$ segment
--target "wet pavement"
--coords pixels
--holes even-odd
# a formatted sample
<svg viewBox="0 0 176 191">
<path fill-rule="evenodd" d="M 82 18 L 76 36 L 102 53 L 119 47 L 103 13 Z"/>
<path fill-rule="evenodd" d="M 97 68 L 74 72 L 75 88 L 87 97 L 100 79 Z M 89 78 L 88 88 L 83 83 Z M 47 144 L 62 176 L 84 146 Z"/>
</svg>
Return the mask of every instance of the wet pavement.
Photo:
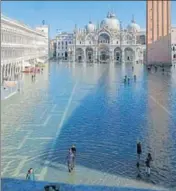
<svg viewBox="0 0 176 191">
<path fill-rule="evenodd" d="M 34 167 L 37 180 L 55 181 L 74 184 L 82 184 L 112 186 L 123 186 L 143 188 L 153 188 L 157 186 L 166 187 L 176 187 L 176 93 L 176 68 L 169 69 L 163 74 L 161 70 L 148 72 L 143 65 L 135 64 L 133 72 L 130 64 L 126 65 L 102 64 L 86 65 L 52 62 L 51 60 L 49 67 L 46 67 L 43 74 L 38 74 L 35 82 L 31 82 L 31 75 L 25 75 L 24 78 L 23 90 L 19 92 L 9 99 L 1 101 L 2 117 L 2 125 L 1 129 L 2 139 L 2 176 L 13 178 L 24 178 L 27 171 L 30 167 Z M 77 150 L 76 169 L 70 174 L 67 172 L 66 157 L 69 148 L 72 144 L 76 144 Z M 141 172 L 142 180 L 136 179 L 137 173 L 136 164 L 137 160 L 136 151 L 136 141 L 142 142 Z M 150 179 L 145 174 L 145 160 L 148 152 L 151 152 L 153 159 Z M 124 84 L 123 80 L 125 75 L 130 76 L 130 83 Z M 136 83 L 133 78 L 134 73 L 137 77 Z"/>
</svg>

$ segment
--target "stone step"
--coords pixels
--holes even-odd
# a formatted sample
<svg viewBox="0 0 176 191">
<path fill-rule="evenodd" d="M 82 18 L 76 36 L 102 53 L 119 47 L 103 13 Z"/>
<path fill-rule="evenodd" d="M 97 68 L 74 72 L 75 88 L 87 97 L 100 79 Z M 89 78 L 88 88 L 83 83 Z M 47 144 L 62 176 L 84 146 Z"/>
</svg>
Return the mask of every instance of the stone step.
<svg viewBox="0 0 176 191">
<path fill-rule="evenodd" d="M 60 190 L 58 191 L 162 191 L 161 189 L 157 190 L 158 189 L 141 189 L 125 187 L 114 187 L 102 186 L 94 185 L 96 186 L 90 185 L 76 185 L 66 184 L 50 183 L 41 181 L 37 181 L 35 182 L 17 179 L 9 178 L 3 178 L 1 179 L 2 191 L 21 191 L 19 190 L 28 191 L 44 191 L 44 186 L 49 185 L 56 185 L 56 187 L 60 187 Z M 164 188 L 163 191 L 165 190 Z"/>
</svg>

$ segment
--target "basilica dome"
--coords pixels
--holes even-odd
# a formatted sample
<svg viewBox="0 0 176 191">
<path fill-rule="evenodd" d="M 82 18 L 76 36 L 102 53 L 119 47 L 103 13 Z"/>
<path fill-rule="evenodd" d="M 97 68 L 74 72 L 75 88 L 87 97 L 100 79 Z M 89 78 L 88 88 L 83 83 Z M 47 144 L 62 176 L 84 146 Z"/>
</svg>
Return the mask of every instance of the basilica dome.
<svg viewBox="0 0 176 191">
<path fill-rule="evenodd" d="M 95 25 L 90 21 L 88 25 L 86 27 L 87 32 L 89 32 L 90 33 L 95 31 Z"/>
<path fill-rule="evenodd" d="M 105 27 L 110 30 L 116 30 L 116 31 L 120 29 L 120 25 L 119 21 L 116 17 L 115 14 L 111 13 L 108 13 L 107 17 L 101 22 L 101 26 L 102 28 Z"/>
<path fill-rule="evenodd" d="M 129 24 L 127 28 L 129 32 L 140 32 L 140 26 L 137 24 L 135 22 L 134 17 L 131 22 L 131 24 Z"/>
</svg>

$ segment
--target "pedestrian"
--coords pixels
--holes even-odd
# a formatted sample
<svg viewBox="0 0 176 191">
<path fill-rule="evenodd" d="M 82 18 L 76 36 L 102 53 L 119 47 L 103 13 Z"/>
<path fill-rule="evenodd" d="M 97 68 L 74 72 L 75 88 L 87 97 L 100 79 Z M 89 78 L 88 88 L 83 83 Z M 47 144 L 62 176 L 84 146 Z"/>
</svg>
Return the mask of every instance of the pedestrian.
<svg viewBox="0 0 176 191">
<path fill-rule="evenodd" d="M 136 81 L 136 75 L 134 75 L 134 81 Z"/>
<path fill-rule="evenodd" d="M 128 78 L 128 85 L 130 82 L 130 78 Z"/>
<path fill-rule="evenodd" d="M 140 161 L 140 156 L 142 153 L 142 147 L 140 142 L 138 142 L 137 145 L 137 152 L 138 158 Z"/>
<path fill-rule="evenodd" d="M 73 159 L 73 169 L 75 167 L 75 163 L 76 153 L 76 149 L 75 145 L 72 145 L 71 149 L 74 156 Z"/>
<path fill-rule="evenodd" d="M 34 181 L 35 179 L 33 168 L 30 168 L 27 173 L 26 178 L 26 180 L 29 180 Z"/>
<path fill-rule="evenodd" d="M 151 172 L 150 167 L 151 161 L 153 160 L 150 153 L 148 153 L 148 154 L 145 164 L 146 162 L 146 172 L 149 177 L 150 175 L 150 170 Z"/>
<path fill-rule="evenodd" d="M 141 178 L 141 176 L 140 171 L 141 173 L 140 168 L 140 164 L 141 163 L 137 162 L 136 167 L 137 167 L 137 171 L 138 173 L 137 178 Z"/>
<path fill-rule="evenodd" d="M 74 153 L 73 155 L 72 150 L 72 149 L 69 149 L 69 152 L 67 156 L 67 160 L 68 170 L 70 173 L 73 169 Z"/>
</svg>

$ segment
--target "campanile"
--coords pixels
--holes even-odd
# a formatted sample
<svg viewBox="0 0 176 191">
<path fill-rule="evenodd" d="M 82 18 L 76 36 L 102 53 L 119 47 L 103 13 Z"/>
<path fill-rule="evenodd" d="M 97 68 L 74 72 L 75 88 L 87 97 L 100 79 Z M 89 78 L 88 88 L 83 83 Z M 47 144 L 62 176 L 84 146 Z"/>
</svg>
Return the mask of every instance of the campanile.
<svg viewBox="0 0 176 191">
<path fill-rule="evenodd" d="M 147 25 L 146 29 L 147 35 L 146 33 L 147 39 L 147 44 L 150 44 L 160 39 L 160 37 L 166 36 L 170 34 L 171 20 L 170 16 L 171 14 L 170 5 L 171 7 L 171 1 L 169 0 L 147 0 L 147 7 L 146 11 L 147 11 L 146 19 L 146 23 Z"/>
</svg>

